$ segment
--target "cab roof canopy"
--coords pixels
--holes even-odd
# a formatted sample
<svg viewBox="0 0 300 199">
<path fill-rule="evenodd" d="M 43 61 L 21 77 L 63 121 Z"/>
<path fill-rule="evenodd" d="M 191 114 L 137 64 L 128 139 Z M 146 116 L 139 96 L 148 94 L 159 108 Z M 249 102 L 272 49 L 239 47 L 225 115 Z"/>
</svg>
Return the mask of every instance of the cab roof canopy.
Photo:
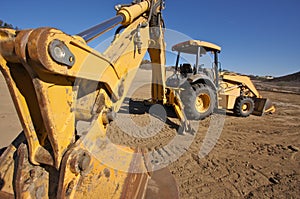
<svg viewBox="0 0 300 199">
<path fill-rule="evenodd" d="M 193 54 L 197 54 L 198 50 L 198 47 L 202 47 L 207 51 L 215 51 L 219 52 L 221 51 L 221 47 L 215 44 L 208 42 L 197 40 L 190 40 L 180 43 L 177 44 L 172 47 L 172 51 L 185 52 L 183 53 Z"/>
</svg>

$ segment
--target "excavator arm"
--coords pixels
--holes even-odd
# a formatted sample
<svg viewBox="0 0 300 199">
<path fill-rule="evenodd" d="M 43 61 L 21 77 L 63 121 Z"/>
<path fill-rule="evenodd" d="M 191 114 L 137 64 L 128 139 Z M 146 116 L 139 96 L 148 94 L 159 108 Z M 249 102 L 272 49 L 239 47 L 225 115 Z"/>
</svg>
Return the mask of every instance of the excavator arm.
<svg viewBox="0 0 300 199">
<path fill-rule="evenodd" d="M 18 137 L 6 150 L 0 158 L 0 196 L 22 198 L 143 198 L 145 194 L 145 188 L 150 177 L 145 159 L 140 150 L 111 144 L 106 136 L 106 129 L 120 108 L 136 72 L 148 49 L 152 62 L 156 64 L 153 70 L 157 76 L 153 78 L 159 86 L 152 91 L 159 101 L 164 100 L 164 75 L 165 52 L 161 19 L 162 2 L 158 0 L 144 0 L 125 6 L 117 6 L 117 15 L 113 18 L 78 34 L 73 36 L 68 35 L 59 30 L 52 28 L 44 28 L 16 31 L 8 29 L 0 29 L 0 69 L 6 81 L 23 128 L 23 132 Z M 89 47 L 87 43 L 118 24 L 122 25 L 123 31 L 115 35 L 115 39 L 103 54 Z M 89 127 L 86 131 L 79 134 L 75 126 L 81 121 L 89 123 Z M 159 35 L 155 35 L 152 27 L 158 29 Z"/>
</svg>

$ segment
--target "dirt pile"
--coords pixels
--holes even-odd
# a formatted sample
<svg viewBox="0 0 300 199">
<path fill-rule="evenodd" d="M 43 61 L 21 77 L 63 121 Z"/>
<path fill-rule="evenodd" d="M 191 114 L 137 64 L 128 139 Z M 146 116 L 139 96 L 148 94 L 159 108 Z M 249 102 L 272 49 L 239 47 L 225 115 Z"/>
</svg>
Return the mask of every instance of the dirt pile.
<svg viewBox="0 0 300 199">
<path fill-rule="evenodd" d="M 272 100 L 276 106 L 277 112 L 271 115 L 266 115 L 262 117 L 255 116 L 251 116 L 247 118 L 239 118 L 227 115 L 225 119 L 225 123 L 222 129 L 222 133 L 213 149 L 205 156 L 201 158 L 198 151 L 203 148 L 204 141 L 212 122 L 217 115 L 216 114 L 201 121 L 196 134 L 191 144 L 181 156 L 169 165 L 169 169 L 176 180 L 180 191 L 181 198 L 291 198 L 298 198 L 300 182 L 300 175 L 299 171 L 300 161 L 300 95 L 290 94 L 284 93 L 291 88 L 282 86 L 277 88 L 279 91 L 260 91 L 261 95 Z M 112 142 L 123 144 L 131 146 L 137 146 L 151 150 L 157 149 L 162 158 L 168 159 L 171 154 L 168 150 L 163 150 L 165 146 L 176 137 L 176 123 L 179 124 L 175 117 L 168 116 L 169 121 L 164 124 L 160 121 L 154 119 L 152 115 L 142 105 L 142 100 L 149 96 L 150 87 L 145 85 L 129 97 L 134 99 L 132 106 L 128 103 L 130 116 L 134 124 L 141 127 L 150 124 L 152 119 L 163 127 L 155 133 L 150 129 L 145 129 L 140 132 L 149 135 L 146 139 L 138 139 L 129 135 L 130 133 L 122 128 L 116 123 L 129 125 L 123 120 L 114 121 L 108 133 Z M 260 84 L 263 88 L 268 88 L 277 84 L 269 82 L 267 83 L 262 81 Z M 138 76 L 139 79 L 147 74 L 143 70 Z M 182 135 L 182 142 L 187 138 Z"/>
<path fill-rule="evenodd" d="M 299 72 L 283 76 L 274 78 L 274 79 L 267 80 L 267 82 L 300 82 L 300 70 Z"/>
<path fill-rule="evenodd" d="M 267 91 L 277 92 L 295 94 L 300 94 L 300 72 L 298 72 L 292 74 L 274 78 L 275 79 L 256 79 L 252 80 L 257 88 L 257 89 Z"/>
</svg>

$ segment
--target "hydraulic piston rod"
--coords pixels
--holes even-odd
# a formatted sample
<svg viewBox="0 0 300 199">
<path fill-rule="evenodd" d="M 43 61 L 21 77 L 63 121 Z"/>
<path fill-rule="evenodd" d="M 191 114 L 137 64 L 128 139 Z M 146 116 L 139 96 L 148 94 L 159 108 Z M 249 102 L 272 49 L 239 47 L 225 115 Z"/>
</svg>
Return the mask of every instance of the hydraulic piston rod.
<svg viewBox="0 0 300 199">
<path fill-rule="evenodd" d="M 138 3 L 131 6 L 121 7 L 116 16 L 108 20 L 94 26 L 76 35 L 83 37 L 82 38 L 87 42 L 88 42 L 94 39 L 107 31 L 111 30 L 111 29 L 120 24 L 125 25 L 131 24 L 133 20 L 147 11 L 150 10 L 150 2 L 148 1 L 145 1 Z"/>
<path fill-rule="evenodd" d="M 88 42 L 94 39 L 107 31 L 108 31 L 113 28 L 119 24 L 123 21 L 123 17 L 122 15 L 118 15 L 108 20 L 94 26 L 76 35 L 83 37 L 82 38 L 87 42 Z"/>
</svg>

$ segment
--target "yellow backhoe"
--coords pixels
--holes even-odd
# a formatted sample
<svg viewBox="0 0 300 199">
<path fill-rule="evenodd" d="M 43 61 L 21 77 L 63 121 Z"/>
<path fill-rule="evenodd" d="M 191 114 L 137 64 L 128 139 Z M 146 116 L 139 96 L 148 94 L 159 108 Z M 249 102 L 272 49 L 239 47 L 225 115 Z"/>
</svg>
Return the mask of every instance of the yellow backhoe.
<svg viewBox="0 0 300 199">
<path fill-rule="evenodd" d="M 180 66 L 180 74 L 186 77 L 190 86 L 173 85 L 169 84 L 172 78 L 168 80 L 166 87 L 164 25 L 161 12 L 164 6 L 163 0 L 138 0 L 129 5 L 116 5 L 117 16 L 75 35 L 69 35 L 54 28 L 41 28 L 24 30 L 0 29 L 0 68 L 7 84 L 23 128 L 23 132 L 6 149 L 0 156 L 0 198 L 178 198 L 178 189 L 175 181 L 166 169 L 153 172 L 153 165 L 141 149 L 115 145 L 110 143 L 106 136 L 106 130 L 120 108 L 137 70 L 144 56 L 148 50 L 152 64 L 152 103 L 172 105 L 185 130 L 192 130 L 186 117 L 191 117 L 188 106 L 182 97 L 185 92 L 190 92 L 190 87 L 196 91 L 205 89 L 207 93 L 203 94 L 187 93 L 197 97 L 193 106 L 202 114 L 208 106 L 211 111 L 213 106 L 208 100 L 218 102 L 217 96 L 211 97 L 211 89 L 215 89 L 220 97 L 227 100 L 226 108 L 230 108 L 235 95 L 237 89 L 248 96 L 260 99 L 256 92 L 250 84 L 240 85 L 241 81 L 236 78 L 234 80 L 224 74 L 219 84 L 219 75 L 214 75 L 211 88 L 206 85 L 199 86 L 198 82 L 206 82 L 206 79 L 199 80 L 196 73 L 192 76 L 184 72 L 185 65 Z M 88 46 L 88 42 L 118 25 L 114 39 L 103 54 Z M 84 132 L 78 133 L 77 124 L 82 121 L 90 124 L 88 129 Z M 192 53 L 196 52 L 200 57 L 199 47 L 204 45 L 192 44 Z M 151 191 L 146 188 L 151 180 L 158 186 Z M 218 48 L 208 48 L 215 53 Z M 227 86 L 223 86 L 222 82 L 226 82 Z M 175 47 L 177 51 L 184 51 Z M 225 92 L 225 98 L 221 97 Z M 196 117 L 192 119 L 201 119 Z"/>
<path fill-rule="evenodd" d="M 252 114 L 258 115 L 260 116 L 266 113 L 272 113 L 276 110 L 271 101 L 261 96 L 253 84 L 249 77 L 235 74 L 232 73 L 220 72 L 220 64 L 218 59 L 218 55 L 221 51 L 221 47 L 215 44 L 208 42 L 196 40 L 190 40 L 174 45 L 171 50 L 178 52 L 177 57 L 176 64 L 174 68 L 174 74 L 167 79 L 167 84 L 168 88 L 182 88 L 180 94 L 186 115 L 190 119 L 203 119 L 211 114 L 214 110 L 219 109 L 232 110 L 236 116 L 246 117 Z"/>
<path fill-rule="evenodd" d="M 153 74 L 152 95 L 155 102 L 164 102 L 165 59 L 164 26 L 161 12 L 165 3 L 161 0 L 143 0 L 135 1 L 129 5 L 116 5 L 117 15 L 106 21 L 76 35 L 72 36 L 53 28 L 41 28 L 24 30 L 0 29 L 0 68 L 7 84 L 23 128 L 22 132 L 11 145 L 7 147 L 0 158 L 0 198 L 140 198 L 149 197 L 146 189 L 149 179 L 154 180 L 154 175 L 165 175 L 164 181 L 157 187 L 166 187 L 169 198 L 178 198 L 178 192 L 175 181 L 161 170 L 158 174 L 153 173 L 141 150 L 122 146 L 112 145 L 106 140 L 106 129 L 120 108 L 135 74 L 147 50 L 150 54 L 153 65 Z M 88 46 L 87 43 L 117 25 L 120 25 L 110 46 L 102 54 Z M 82 134 L 77 133 L 76 124 L 80 121 L 90 122 L 90 128 Z M 163 196 L 158 189 L 158 196 Z M 171 190 L 169 184 L 174 186 Z"/>
</svg>

